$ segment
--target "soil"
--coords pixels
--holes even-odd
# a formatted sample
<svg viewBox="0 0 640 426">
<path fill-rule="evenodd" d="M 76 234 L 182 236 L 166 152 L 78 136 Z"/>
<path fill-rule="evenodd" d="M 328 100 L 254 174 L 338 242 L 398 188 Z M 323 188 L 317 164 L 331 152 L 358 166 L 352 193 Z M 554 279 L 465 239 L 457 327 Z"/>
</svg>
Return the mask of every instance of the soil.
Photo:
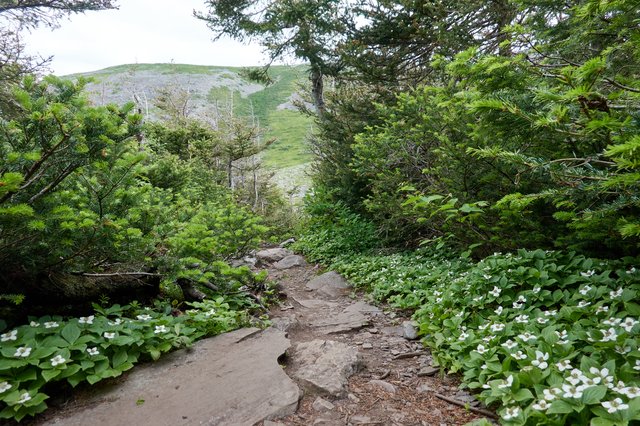
<svg viewBox="0 0 640 426">
<path fill-rule="evenodd" d="M 305 308 L 297 300 L 322 299 L 316 291 L 311 292 L 304 285 L 320 273 L 317 264 L 283 270 L 269 269 L 270 278 L 278 282 L 286 298 L 271 309 L 271 318 L 288 318 L 287 322 L 294 324 L 287 330 L 293 349 L 300 343 L 316 339 L 328 339 L 337 340 L 357 347 L 362 360 L 361 369 L 348 379 L 347 396 L 339 398 L 321 394 L 313 389 L 305 389 L 304 395 L 295 414 L 283 419 L 274 420 L 275 424 L 290 425 L 353 425 L 359 424 L 380 425 L 462 425 L 484 416 L 440 399 L 437 395 L 459 400 L 461 396 L 472 400 L 471 404 L 479 406 L 472 396 L 459 390 L 459 380 L 456 376 L 437 373 L 431 376 L 424 375 L 432 360 L 429 351 L 417 340 L 409 340 L 403 337 L 403 323 L 410 320 L 381 305 L 381 314 L 368 316 L 368 324 L 358 329 L 328 335 L 311 324 L 326 317 L 326 311 L 318 308 Z M 366 300 L 366 295 L 348 290 L 344 295 L 329 300 L 344 308 L 359 300 Z M 284 360 L 284 368 L 294 380 L 297 362 L 294 355 Z M 314 403 L 319 396 L 334 405 L 330 410 L 313 408 Z M 389 386 L 380 384 L 375 380 L 386 382 L 396 389 L 394 393 Z M 305 388 L 305 383 L 298 383 L 301 388 Z M 264 425 L 275 425 L 267 421 Z"/>
</svg>

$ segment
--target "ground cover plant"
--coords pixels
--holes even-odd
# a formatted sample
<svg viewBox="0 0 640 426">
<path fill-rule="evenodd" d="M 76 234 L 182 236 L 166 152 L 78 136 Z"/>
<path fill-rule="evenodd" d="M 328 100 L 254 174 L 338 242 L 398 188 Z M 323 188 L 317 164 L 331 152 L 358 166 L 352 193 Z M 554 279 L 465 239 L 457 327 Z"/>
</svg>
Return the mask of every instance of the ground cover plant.
<svg viewBox="0 0 640 426">
<path fill-rule="evenodd" d="M 59 316 L 46 316 L 38 318 L 30 318 L 30 323 L 10 329 L 0 335 L 0 418 L 20 420 L 28 415 L 34 415 L 46 410 L 50 391 L 55 389 L 56 382 L 66 382 L 74 387 L 82 383 L 93 384 L 104 379 L 119 376 L 140 361 L 156 360 L 165 352 L 189 346 L 197 339 L 211 336 L 238 328 L 248 323 L 248 312 L 229 304 L 223 297 L 190 304 L 184 314 L 176 316 L 170 304 L 157 303 L 154 307 L 142 307 L 136 303 L 124 306 L 116 305 L 106 308 L 95 305 L 95 314 L 77 318 L 63 318 Z"/>
</svg>

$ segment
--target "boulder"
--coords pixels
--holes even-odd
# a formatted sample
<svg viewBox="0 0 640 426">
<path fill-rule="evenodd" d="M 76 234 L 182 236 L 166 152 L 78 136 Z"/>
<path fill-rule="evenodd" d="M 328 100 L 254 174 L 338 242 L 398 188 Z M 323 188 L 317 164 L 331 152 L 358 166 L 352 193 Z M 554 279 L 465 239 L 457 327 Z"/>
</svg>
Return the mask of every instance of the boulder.
<svg viewBox="0 0 640 426">
<path fill-rule="evenodd" d="M 306 284 L 306 288 L 309 290 L 314 290 L 321 294 L 330 298 L 337 298 L 345 294 L 351 286 L 346 279 L 336 272 L 331 271 L 324 274 L 317 276 Z"/>
<path fill-rule="evenodd" d="M 290 255 L 285 257 L 281 260 L 277 262 L 273 265 L 276 269 L 289 269 L 295 267 L 302 266 L 306 266 L 307 263 L 303 257 L 298 255 Z"/>
<path fill-rule="evenodd" d="M 292 255 L 294 253 L 289 250 L 285 248 L 279 247 L 277 248 L 272 248 L 259 251 L 255 254 L 255 259 L 256 257 L 258 263 L 265 264 L 270 264 L 281 260 L 288 256 Z"/>
<path fill-rule="evenodd" d="M 347 379 L 359 369 L 360 361 L 357 349 L 342 342 L 327 340 L 317 339 L 312 341 L 300 343 L 296 346 L 295 358 L 299 368 L 293 374 L 312 391 L 339 397 L 346 395 Z"/>
</svg>

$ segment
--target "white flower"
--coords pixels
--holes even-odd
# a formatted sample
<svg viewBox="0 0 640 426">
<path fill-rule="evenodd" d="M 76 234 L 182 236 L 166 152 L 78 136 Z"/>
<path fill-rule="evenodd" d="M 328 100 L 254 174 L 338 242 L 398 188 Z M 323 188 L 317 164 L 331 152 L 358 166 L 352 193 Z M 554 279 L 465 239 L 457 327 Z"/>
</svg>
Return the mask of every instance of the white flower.
<svg viewBox="0 0 640 426">
<path fill-rule="evenodd" d="M 27 346 L 22 346 L 24 347 L 19 347 L 14 354 L 14 357 L 27 357 L 30 355 L 32 348 Z"/>
<path fill-rule="evenodd" d="M 541 400 L 534 404 L 532 406 L 533 409 L 540 411 L 546 411 L 550 406 L 547 401 L 543 400 Z"/>
<path fill-rule="evenodd" d="M 463 332 L 464 333 L 461 333 L 458 339 L 458 340 L 462 341 L 466 340 L 469 336 L 467 333 Z"/>
<path fill-rule="evenodd" d="M 586 286 L 579 290 L 580 294 L 585 295 L 593 288 L 587 284 Z"/>
<path fill-rule="evenodd" d="M 45 322 L 44 325 L 45 328 L 54 328 L 59 326 L 60 325 L 56 322 Z"/>
<path fill-rule="evenodd" d="M 482 300 L 483 298 L 482 296 L 478 296 L 474 298 L 473 299 L 474 302 L 478 302 Z"/>
<path fill-rule="evenodd" d="M 521 323 L 525 324 L 528 323 L 529 317 L 528 315 L 523 314 L 516 316 L 515 321 L 517 323 Z"/>
<path fill-rule="evenodd" d="M 56 356 L 50 359 L 52 366 L 56 367 L 57 365 L 64 364 L 66 361 L 67 360 L 60 355 L 56 355 Z"/>
<path fill-rule="evenodd" d="M 563 340 L 567 339 L 568 335 L 567 331 L 565 330 L 561 330 L 563 331 L 555 331 L 555 333 L 558 337 L 559 339 Z"/>
<path fill-rule="evenodd" d="M 616 291 L 611 291 L 609 294 L 611 298 L 612 299 L 616 299 L 622 296 L 623 292 L 623 290 L 620 286 Z"/>
<path fill-rule="evenodd" d="M 594 386 L 598 385 L 601 381 L 601 378 L 596 376 L 597 377 L 589 378 L 585 376 L 584 375 L 581 379 L 582 382 L 585 386 L 585 388 Z"/>
<path fill-rule="evenodd" d="M 564 360 L 557 363 L 556 364 L 557 369 L 562 372 L 564 371 L 572 368 L 571 364 L 569 360 Z"/>
<path fill-rule="evenodd" d="M 490 328 L 491 332 L 499 332 L 504 330 L 505 326 L 504 324 L 496 323 L 498 324 L 493 324 Z"/>
<path fill-rule="evenodd" d="M 532 365 L 537 367 L 543 370 L 547 368 L 549 363 L 545 362 L 549 359 L 549 353 L 545 353 L 536 350 L 535 353 L 535 358 L 531 363 Z"/>
<path fill-rule="evenodd" d="M 626 388 L 626 384 L 622 381 L 618 381 L 618 382 L 615 386 L 612 384 L 609 386 L 608 387 L 613 391 L 619 394 L 623 394 L 624 396 L 624 389 Z"/>
<path fill-rule="evenodd" d="M 435 302 L 438 304 L 440 304 L 442 301 L 443 300 L 442 297 L 439 297 L 435 299 Z"/>
<path fill-rule="evenodd" d="M 535 320 L 540 324 L 545 324 L 549 321 L 548 320 L 542 317 L 539 317 Z"/>
<path fill-rule="evenodd" d="M 442 294 L 442 292 L 435 290 L 433 293 L 434 296 L 441 296 Z"/>
<path fill-rule="evenodd" d="M 24 392 L 20 397 L 17 402 L 19 404 L 23 404 L 28 401 L 31 400 L 31 397 L 28 392 Z"/>
<path fill-rule="evenodd" d="M 37 327 L 41 325 L 38 322 L 32 321 L 30 323 L 31 328 L 32 327 Z"/>
<path fill-rule="evenodd" d="M 640 397 L 640 387 L 634 386 L 630 386 L 632 387 L 627 387 L 621 390 L 620 394 L 621 393 L 625 395 L 630 399 L 634 399 L 635 398 Z"/>
<path fill-rule="evenodd" d="M 215 314 L 216 313 L 215 309 L 210 309 L 209 311 L 205 312 L 205 316 L 209 317 Z"/>
<path fill-rule="evenodd" d="M 590 373 L 599 377 L 603 379 L 605 379 L 608 377 L 610 377 L 609 374 L 610 373 L 608 368 L 605 368 L 599 369 L 595 367 L 591 367 L 589 370 Z"/>
<path fill-rule="evenodd" d="M 526 303 L 527 301 L 527 299 L 522 295 L 521 294 L 518 298 L 517 302 L 522 303 Z"/>
<path fill-rule="evenodd" d="M 106 332 L 102 335 L 107 339 L 111 339 L 115 337 L 116 335 L 116 333 L 112 332 Z"/>
<path fill-rule="evenodd" d="M 580 275 L 586 278 L 593 276 L 595 274 L 595 270 L 589 270 L 586 272 L 581 272 Z"/>
<path fill-rule="evenodd" d="M 581 386 L 575 387 L 577 386 L 564 384 L 563 383 L 562 388 L 564 392 L 563 397 L 568 398 L 580 398 L 582 397 L 583 389 Z"/>
<path fill-rule="evenodd" d="M 520 414 L 520 408 L 518 407 L 510 407 L 506 408 L 501 417 L 505 420 L 510 420 L 516 417 Z"/>
<path fill-rule="evenodd" d="M 610 318 L 608 319 L 603 321 L 603 324 L 611 326 L 615 326 L 619 325 L 622 321 L 622 319 L 620 318 Z"/>
<path fill-rule="evenodd" d="M 536 340 L 537 338 L 537 337 L 527 332 L 524 333 L 517 336 L 517 337 L 526 342 L 532 341 L 532 342 Z"/>
<path fill-rule="evenodd" d="M 632 368 L 635 370 L 640 371 L 640 360 L 636 360 L 635 362 L 635 366 Z"/>
<path fill-rule="evenodd" d="M 485 389 L 490 389 L 490 385 L 489 385 L 485 383 L 485 384 L 482 385 L 482 388 Z"/>
<path fill-rule="evenodd" d="M 616 352 L 617 352 L 623 355 L 628 353 L 632 351 L 632 348 L 628 346 L 624 346 L 617 345 L 615 348 Z"/>
<path fill-rule="evenodd" d="M 495 297 L 498 297 L 500 295 L 501 291 L 500 287 L 494 286 L 492 290 L 488 293 L 491 295 Z"/>
<path fill-rule="evenodd" d="M 500 384 L 499 383 L 498 388 L 504 389 L 505 388 L 509 388 L 512 386 L 513 382 L 513 375 L 509 375 L 506 380 L 502 380 Z"/>
<path fill-rule="evenodd" d="M 99 354 L 99 352 L 98 348 L 94 347 L 92 348 L 87 348 L 87 351 L 90 356 L 94 356 Z"/>
<path fill-rule="evenodd" d="M 137 315 L 136 319 L 144 321 L 151 319 L 152 317 L 150 315 L 146 314 L 140 314 L 142 315 Z"/>
<path fill-rule="evenodd" d="M 605 401 L 600 404 L 610 413 L 614 413 L 621 410 L 625 410 L 629 408 L 628 404 L 624 404 L 621 398 L 615 398 L 614 400 L 610 401 Z"/>
<path fill-rule="evenodd" d="M 516 353 L 512 355 L 512 357 L 518 360 L 522 360 L 527 359 L 527 355 L 525 354 L 521 351 L 517 351 Z"/>
<path fill-rule="evenodd" d="M 122 319 L 120 318 L 118 318 L 113 321 L 109 321 L 108 324 L 113 326 L 116 325 L 120 325 L 122 323 Z"/>
<path fill-rule="evenodd" d="M 80 317 L 78 322 L 81 324 L 93 324 L 94 316 L 95 315 L 91 315 L 87 317 Z"/>
<path fill-rule="evenodd" d="M 486 324 L 478 326 L 478 329 L 482 331 L 486 329 L 489 325 L 489 323 Z"/>
<path fill-rule="evenodd" d="M 556 397 L 556 396 L 562 392 L 561 389 L 557 388 L 552 388 L 548 389 L 543 389 L 544 399 L 548 401 L 553 401 Z"/>
<path fill-rule="evenodd" d="M 13 386 L 6 381 L 2 381 L 4 382 L 0 382 L 0 393 L 3 393 L 11 388 Z"/>
<path fill-rule="evenodd" d="M 635 267 L 631 267 L 627 272 L 628 274 L 632 274 L 636 272 L 636 268 Z"/>
<path fill-rule="evenodd" d="M 545 311 L 544 314 L 546 316 L 556 316 L 557 314 L 557 310 L 548 310 L 550 311 Z"/>
<path fill-rule="evenodd" d="M 12 330 L 11 332 L 5 333 L 1 335 L 0 336 L 0 341 L 4 342 L 9 341 L 13 341 L 17 340 L 17 330 Z"/>
<path fill-rule="evenodd" d="M 487 343 L 496 338 L 496 336 L 494 335 L 490 335 L 483 338 L 484 343 L 485 342 L 487 342 Z"/>
<path fill-rule="evenodd" d="M 163 325 L 158 325 L 160 326 L 155 326 L 155 328 L 154 333 L 156 334 L 168 332 L 168 329 Z"/>
<path fill-rule="evenodd" d="M 502 346 L 509 350 L 514 348 L 518 346 L 517 342 L 515 342 L 510 339 L 501 345 Z"/>
<path fill-rule="evenodd" d="M 492 278 L 492 276 L 487 274 L 484 274 L 483 277 L 484 279 L 488 280 Z"/>
<path fill-rule="evenodd" d="M 596 311 L 596 314 L 604 313 L 608 312 L 609 308 L 608 306 L 604 305 L 600 306 L 599 306 Z"/>
<path fill-rule="evenodd" d="M 488 367 L 486 363 L 482 365 L 481 365 L 480 369 L 483 370 L 489 369 L 488 368 Z"/>
<path fill-rule="evenodd" d="M 601 342 L 614 341 L 616 340 L 617 336 L 616 330 L 612 327 L 607 330 L 600 330 L 603 336 L 601 340 Z"/>
<path fill-rule="evenodd" d="M 578 304 L 578 308 L 583 308 L 590 305 L 591 303 L 592 302 L 584 301 L 580 301 Z"/>
<path fill-rule="evenodd" d="M 623 327 L 627 332 L 631 332 L 634 326 L 638 324 L 638 321 L 637 321 L 630 317 L 628 317 L 621 323 L 621 327 Z"/>
<path fill-rule="evenodd" d="M 534 294 L 538 294 L 541 291 L 541 287 L 537 286 L 533 288 L 532 291 Z"/>
<path fill-rule="evenodd" d="M 497 306 L 499 307 L 494 310 L 494 311 L 497 315 L 501 315 L 503 311 L 503 307 L 501 306 Z"/>
<path fill-rule="evenodd" d="M 514 309 L 521 309 L 523 305 L 523 303 L 517 302 L 518 301 L 514 302 L 513 303 L 512 305 Z"/>
<path fill-rule="evenodd" d="M 574 386 L 581 382 L 583 377 L 585 377 L 582 371 L 578 369 L 573 369 L 569 374 L 569 376 L 565 379 Z"/>
<path fill-rule="evenodd" d="M 554 344 L 559 345 L 564 345 L 569 344 L 569 341 L 565 340 L 559 340 Z"/>
</svg>

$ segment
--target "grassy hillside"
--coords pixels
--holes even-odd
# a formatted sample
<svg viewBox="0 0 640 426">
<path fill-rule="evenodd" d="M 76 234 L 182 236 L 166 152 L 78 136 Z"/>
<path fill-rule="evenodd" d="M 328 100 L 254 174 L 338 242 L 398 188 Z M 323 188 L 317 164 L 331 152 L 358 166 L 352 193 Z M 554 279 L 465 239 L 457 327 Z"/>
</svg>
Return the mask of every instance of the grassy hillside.
<svg viewBox="0 0 640 426">
<path fill-rule="evenodd" d="M 264 154 L 264 163 L 277 170 L 310 162 L 310 154 L 305 144 L 306 136 L 311 128 L 312 121 L 293 109 L 292 100 L 298 98 L 296 94 L 307 79 L 305 66 L 290 67 L 284 66 L 275 66 L 270 69 L 274 83 L 268 86 L 249 81 L 241 75 L 242 68 L 180 64 L 130 64 L 116 66 L 80 75 L 94 79 L 86 88 L 92 100 L 98 104 L 113 103 L 121 104 L 133 100 L 134 94 L 145 104 L 150 119 L 157 117 L 157 110 L 153 105 L 159 91 L 170 87 L 188 90 L 190 94 L 190 110 L 193 115 L 205 117 L 221 110 L 232 108 L 236 117 L 242 117 L 260 126 L 265 132 L 265 137 L 277 139 Z"/>
</svg>

